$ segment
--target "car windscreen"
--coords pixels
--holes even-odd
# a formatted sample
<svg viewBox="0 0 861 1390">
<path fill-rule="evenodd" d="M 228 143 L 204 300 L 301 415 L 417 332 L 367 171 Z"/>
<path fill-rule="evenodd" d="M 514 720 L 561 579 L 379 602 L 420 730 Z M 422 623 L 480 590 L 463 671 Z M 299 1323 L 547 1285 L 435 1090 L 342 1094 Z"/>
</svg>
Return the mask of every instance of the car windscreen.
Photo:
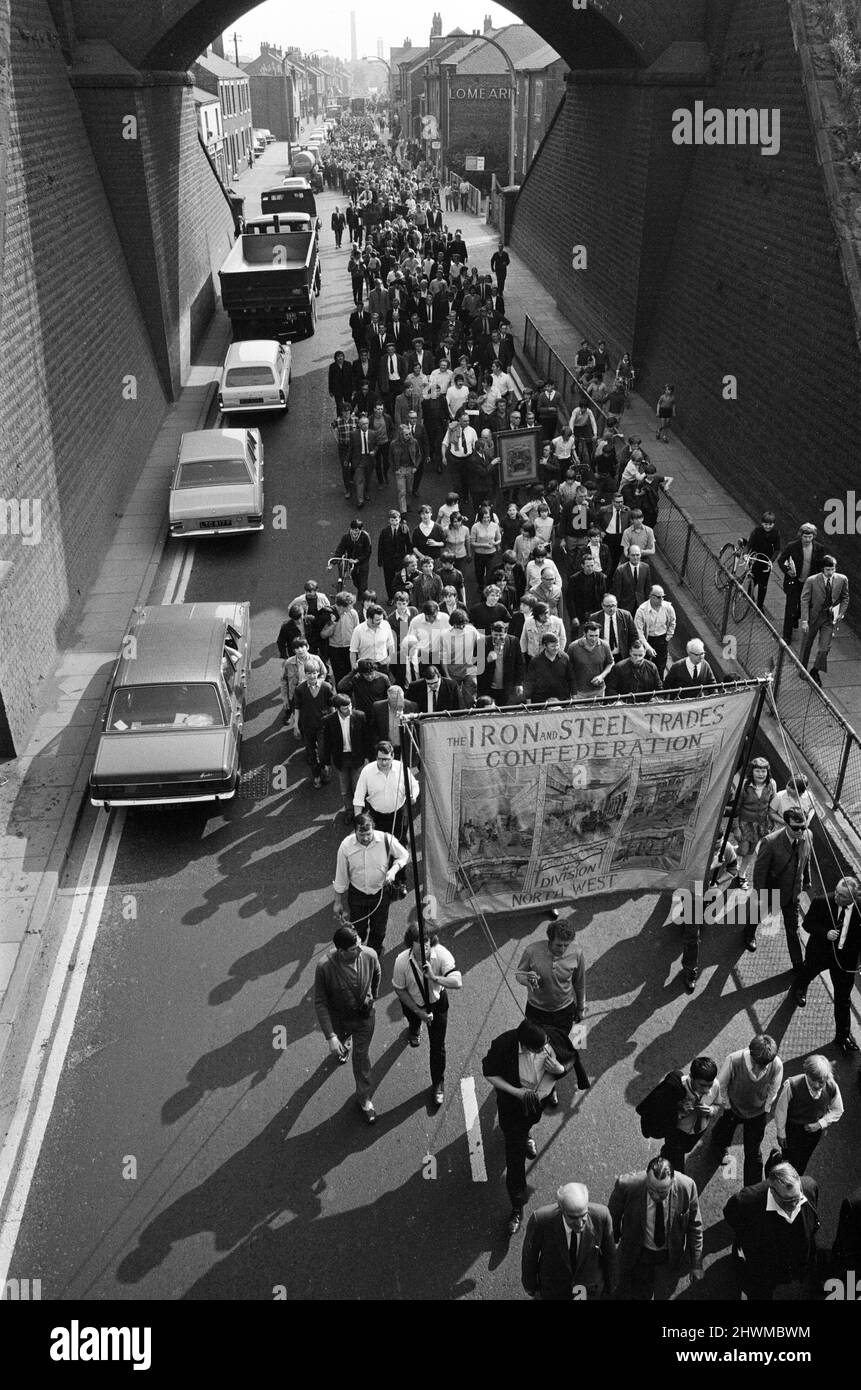
<svg viewBox="0 0 861 1390">
<path fill-rule="evenodd" d="M 215 685 L 207 683 L 181 684 L 177 683 L 126 687 L 116 691 L 113 697 L 106 726 L 106 732 L 117 733 L 152 730 L 207 728 L 224 726 L 224 716 Z"/>
<path fill-rule="evenodd" d="M 274 382 L 272 369 L 264 365 L 254 365 L 242 367 L 234 367 L 227 370 L 225 381 L 225 387 L 272 386 Z"/>
<path fill-rule="evenodd" d="M 219 486 L 242 485 L 252 481 L 246 461 L 241 457 L 226 457 L 207 460 L 189 460 L 181 464 L 174 487 L 178 490 Z"/>
</svg>

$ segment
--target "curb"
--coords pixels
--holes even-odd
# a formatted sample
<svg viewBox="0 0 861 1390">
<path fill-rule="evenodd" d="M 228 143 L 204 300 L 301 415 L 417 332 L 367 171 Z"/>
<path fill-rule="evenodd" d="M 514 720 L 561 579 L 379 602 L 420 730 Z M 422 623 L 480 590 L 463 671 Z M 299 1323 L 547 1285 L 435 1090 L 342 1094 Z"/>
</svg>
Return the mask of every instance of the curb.
<svg viewBox="0 0 861 1390">
<path fill-rule="evenodd" d="M 23 1060 L 19 1054 L 29 1050 L 62 938 L 60 930 L 51 931 L 52 916 L 64 870 L 70 858 L 73 843 L 87 806 L 88 775 L 100 733 L 101 718 L 107 693 L 107 681 L 100 700 L 99 709 L 80 759 L 78 770 L 37 891 L 30 916 L 0 1009 L 0 1077 L 4 1082 L 4 1101 L 8 1105 L 9 1073 L 15 1076 L 14 1094 L 17 1098 L 17 1080 Z M 145 602 L 155 581 L 165 548 L 164 528 L 159 532 L 132 608 Z M 217 380 L 206 387 L 195 428 L 205 428 L 210 423 L 217 392 Z M 9 1116 L 0 1110 L 0 1144 L 4 1139 Z"/>
</svg>

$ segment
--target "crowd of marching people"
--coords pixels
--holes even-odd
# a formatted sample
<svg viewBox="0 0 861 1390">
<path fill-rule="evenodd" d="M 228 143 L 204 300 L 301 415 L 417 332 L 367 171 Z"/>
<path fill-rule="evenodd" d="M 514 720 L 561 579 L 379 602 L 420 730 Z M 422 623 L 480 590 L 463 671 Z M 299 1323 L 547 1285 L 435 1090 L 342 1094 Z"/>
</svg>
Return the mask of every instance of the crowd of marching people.
<svg viewBox="0 0 861 1390">
<path fill-rule="evenodd" d="M 627 353 L 613 365 L 603 342 L 582 342 L 574 364 L 582 403 L 564 412 L 552 381 L 522 388 L 504 299 L 510 259 L 502 242 L 485 270 L 471 263 L 464 235 L 446 222 L 450 200 L 431 171 L 392 158 L 367 122 L 345 119 L 332 139 L 325 181 L 344 195 L 330 222 L 352 290 L 351 351 L 336 351 L 328 374 L 333 436 L 349 520 L 329 562 L 338 579 L 331 597 L 309 578 L 278 633 L 285 723 L 303 743 L 312 785 L 319 790 L 337 774 L 347 832 L 338 849 L 334 883 L 337 930 L 315 976 L 318 1024 L 337 1062 L 352 1061 L 357 1103 L 367 1123 L 375 1123 L 370 1056 L 390 903 L 402 896 L 422 794 L 408 716 L 609 697 L 697 699 L 718 683 L 699 636 L 674 660 L 677 608 L 653 566 L 660 492 L 673 482 L 652 463 L 642 438 L 619 427 L 636 372 Z M 779 1286 L 816 1275 L 817 1188 L 804 1169 L 827 1128 L 840 1120 L 844 1104 L 829 1061 L 816 1052 L 787 1080 L 773 1038 L 761 1033 L 721 1061 L 703 1055 L 669 1073 L 638 1108 L 643 1134 L 663 1142 L 643 1173 L 620 1175 L 604 1207 L 580 1180 L 568 1183 L 528 1222 L 523 1251 L 523 1288 L 541 1298 L 667 1296 L 684 1270 L 701 1275 L 703 1238 L 697 1188 L 684 1166 L 693 1148 L 710 1144 L 726 1167 L 737 1127 L 744 1143 L 743 1190 L 726 1203 L 740 1285 L 749 1298 L 770 1298 Z M 828 969 L 834 988 L 836 1041 L 846 1054 L 859 1050 L 850 1029 L 849 998 L 861 955 L 861 887 L 851 876 L 802 912 L 799 898 L 810 883 L 812 802 L 801 775 L 779 792 L 766 759 L 753 757 L 733 791 L 735 818 L 718 866 L 734 886 L 776 892 L 793 974 L 793 1002 L 803 1009 L 811 979 Z M 482 1067 L 497 1099 L 513 1236 L 524 1221 L 527 1162 L 538 1154 L 531 1131 L 546 1110 L 559 1106 L 558 1084 L 571 1071 L 581 1089 L 590 1086 L 577 1044 L 586 1008 L 586 965 L 575 939 L 577 915 L 552 916 L 545 938 L 525 950 L 511 983 L 526 989 L 524 1021 L 494 1041 Z M 444 1101 L 449 994 L 463 989 L 463 976 L 429 920 L 424 942 L 413 911 L 391 976 L 412 1048 L 428 1030 L 432 1106 Z M 772 513 L 765 514 L 750 544 L 764 559 L 754 573 L 761 604 L 775 560 L 785 575 L 789 624 L 804 620 L 807 660 L 813 643 L 808 580 L 825 573 L 823 601 L 836 613 L 843 600 L 831 558 L 806 530 L 783 548 Z M 525 491 L 501 486 L 499 437 L 524 428 L 541 431 L 540 478 Z M 834 1260 L 858 1258 L 858 1194 L 844 1203 Z M 681 975 L 690 993 L 696 986 L 701 924 L 684 922 Z M 656 407 L 656 438 L 665 440 L 675 413 L 675 389 L 668 384 Z M 388 519 L 373 536 L 360 514 L 378 494 L 388 500 Z M 434 475 L 444 475 L 445 501 L 433 506 L 424 493 Z M 776 1138 L 767 1160 L 760 1149 L 771 1118 Z M 756 924 L 744 930 L 747 950 L 757 950 Z"/>
</svg>

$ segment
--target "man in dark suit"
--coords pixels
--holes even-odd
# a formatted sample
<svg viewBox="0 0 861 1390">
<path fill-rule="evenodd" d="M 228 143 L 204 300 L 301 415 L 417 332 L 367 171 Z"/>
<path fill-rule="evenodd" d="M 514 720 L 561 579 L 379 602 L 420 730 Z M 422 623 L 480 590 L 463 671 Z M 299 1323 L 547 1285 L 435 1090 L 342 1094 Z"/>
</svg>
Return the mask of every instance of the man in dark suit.
<svg viewBox="0 0 861 1390">
<path fill-rule="evenodd" d="M 622 493 L 616 493 L 612 501 L 598 507 L 598 522 L 604 534 L 604 540 L 610 552 L 611 562 L 611 575 L 615 572 L 621 557 L 622 535 L 630 524 L 630 508 L 626 505 Z"/>
<path fill-rule="evenodd" d="M 844 1276 L 850 1269 L 861 1274 L 861 1186 L 842 1201 L 839 1214 L 838 1225 L 832 1252 L 832 1271 L 836 1277 Z"/>
<path fill-rule="evenodd" d="M 810 866 L 812 850 L 812 837 L 807 829 L 804 811 L 799 807 L 790 806 L 783 815 L 785 826 L 765 836 L 760 843 L 753 869 L 753 888 L 755 893 L 763 889 L 778 892 L 788 949 L 796 983 L 800 980 L 803 967 L 802 953 L 798 933 L 799 926 L 798 905 L 800 894 L 810 884 Z M 745 928 L 745 945 L 750 952 L 757 949 L 756 936 L 757 922 Z"/>
<path fill-rule="evenodd" d="M 724 1207 L 724 1216 L 734 1233 L 733 1257 L 739 1282 L 749 1301 L 771 1301 L 778 1286 L 809 1280 L 815 1270 L 816 1252 L 816 1233 L 821 1224 L 817 1213 L 818 1187 L 812 1178 L 800 1176 L 792 1165 L 785 1161 L 775 1164 L 765 1181 L 744 1188 L 730 1199 Z"/>
<path fill-rule="evenodd" d="M 656 664 L 646 659 L 646 648 L 642 639 L 637 638 L 631 643 L 628 658 L 615 663 L 606 680 L 605 694 L 618 696 L 627 695 L 642 696 L 645 700 L 664 687 Z"/>
<path fill-rule="evenodd" d="M 418 335 L 412 337 L 411 346 L 405 353 L 406 364 L 408 373 L 414 371 L 417 362 L 422 373 L 429 377 L 436 365 L 433 353 L 425 345 L 424 336 Z M 410 333 L 414 331 L 415 325 L 411 320 Z"/>
<path fill-rule="evenodd" d="M 404 691 L 399 685 L 394 684 L 388 687 L 385 698 L 374 702 L 369 723 L 369 736 L 368 740 L 372 753 L 379 741 L 387 741 L 392 744 L 395 758 L 402 758 L 403 733 L 399 721 L 399 715 L 418 713 L 418 707 L 413 701 L 404 699 Z M 411 766 L 412 745 L 407 738 L 407 766 Z"/>
<path fill-rule="evenodd" d="M 603 598 L 601 608 L 588 616 L 599 625 L 599 638 L 607 642 L 615 661 L 619 661 L 628 657 L 631 645 L 639 635 L 633 618 L 626 608 L 622 607 L 614 594 L 608 593 Z"/>
<path fill-rule="evenodd" d="M 510 1235 L 516 1234 L 522 1223 L 522 1215 L 527 1196 L 525 1165 L 527 1157 L 537 1157 L 535 1141 L 530 1138 L 530 1130 L 540 1119 L 545 1109 L 553 1105 L 554 1080 L 566 1070 L 557 1060 L 545 1030 L 533 1021 L 525 1019 L 516 1030 L 507 1031 L 496 1037 L 482 1063 L 483 1074 L 496 1091 L 499 1125 L 505 1140 L 506 1168 L 506 1184 L 512 1206 L 508 1227 Z"/>
<path fill-rule="evenodd" d="M 386 326 L 387 340 L 393 342 L 398 353 L 404 353 L 410 342 L 412 329 L 408 319 L 400 305 L 396 305 L 390 310 L 386 320 Z"/>
<path fill-rule="evenodd" d="M 627 560 L 616 568 L 611 587 L 618 600 L 620 606 L 626 610 L 633 616 L 637 609 L 647 598 L 652 586 L 652 577 L 650 567 L 642 561 L 640 547 L 633 545 L 629 548 Z"/>
<path fill-rule="evenodd" d="M 406 693 L 407 699 L 415 703 L 420 713 L 427 713 L 455 711 L 460 709 L 460 705 L 457 686 L 454 680 L 442 677 L 436 667 L 429 665 L 426 669 L 426 677 L 410 684 Z"/>
<path fill-rule="evenodd" d="M 343 799 L 345 820 L 348 825 L 353 822 L 353 795 L 358 777 L 365 760 L 364 752 L 366 743 L 366 715 L 354 709 L 349 694 L 334 694 L 332 701 L 333 711 L 323 720 L 322 762 L 326 765 L 334 765 L 337 771 L 341 794 Z"/>
<path fill-rule="evenodd" d="M 829 970 L 832 984 L 836 1032 L 835 1042 L 847 1053 L 860 1051 L 851 1033 L 850 1012 L 850 997 L 861 955 L 861 913 L 858 908 L 861 897 L 861 885 L 855 877 L 842 877 L 831 894 L 815 898 L 811 903 L 802 925 L 809 934 L 804 963 L 798 974 L 795 985 L 795 1000 L 800 1007 L 806 1006 L 807 987 L 821 971 Z"/>
<path fill-rule="evenodd" d="M 667 1158 L 657 1157 L 650 1161 L 645 1172 L 627 1174 L 617 1178 L 609 1203 L 614 1235 L 619 1247 L 620 1272 L 632 1300 L 649 1301 L 655 1296 L 658 1271 L 662 1271 L 661 1291 L 667 1298 L 681 1276 L 686 1258 L 690 1264 L 691 1280 L 702 1278 L 703 1228 L 696 1185 L 690 1177 L 675 1173 L 672 1163 Z"/>
<path fill-rule="evenodd" d="M 528 1294 L 543 1301 L 571 1301 L 575 1298 L 597 1299 L 612 1293 L 617 1281 L 617 1257 L 610 1214 L 606 1206 L 589 1202 L 588 1188 L 582 1183 L 567 1183 L 558 1189 L 555 1204 L 548 1204 L 531 1215 L 525 1233 L 521 1267 L 523 1287 Z"/>
<path fill-rule="evenodd" d="M 783 639 L 791 644 L 794 630 L 800 620 L 800 604 L 804 583 L 809 576 L 821 572 L 825 555 L 825 547 L 816 539 L 817 527 L 811 523 L 804 523 L 799 529 L 797 538 L 788 544 L 777 557 L 777 563 L 784 574 L 784 589 L 786 597 L 783 626 Z"/>
<path fill-rule="evenodd" d="M 349 402 L 352 396 L 353 388 L 352 368 L 345 358 L 345 354 L 341 351 L 337 351 L 329 367 L 328 374 L 328 392 L 334 398 L 336 414 L 340 414 L 344 402 Z"/>
<path fill-rule="evenodd" d="M 849 605 L 849 584 L 846 575 L 837 573 L 834 556 L 824 555 L 821 573 L 810 575 L 804 583 L 800 601 L 801 623 L 804 636 L 801 655 L 801 663 L 806 669 L 815 640 L 818 636 L 817 652 L 811 668 L 811 678 L 821 686 L 820 672 L 827 671 L 827 660 L 836 627 L 845 616 Z"/>
<path fill-rule="evenodd" d="M 598 568 L 591 550 L 579 553 L 581 568 L 572 572 L 575 556 L 564 543 L 554 551 L 554 557 L 564 577 L 567 569 L 568 576 L 565 585 L 565 602 L 572 628 L 572 636 L 578 635 L 577 630 L 598 607 L 603 600 L 606 592 L 606 578 Z M 565 561 L 564 570 L 559 560 Z"/>
<path fill-rule="evenodd" d="M 356 347 L 357 354 L 360 355 L 367 346 L 367 335 L 371 321 L 370 313 L 359 304 L 350 316 L 349 321 L 350 332 Z"/>
<path fill-rule="evenodd" d="M 379 315 L 371 313 L 371 321 L 366 333 L 366 341 L 370 356 L 371 364 L 376 370 L 381 359 L 385 355 L 386 339 L 385 319 Z"/>
<path fill-rule="evenodd" d="M 493 622 L 489 641 L 484 636 L 485 646 L 484 663 L 478 677 L 478 694 L 491 696 L 499 706 L 521 702 L 523 695 L 523 679 L 524 671 L 523 654 L 518 640 L 507 634 L 507 624 L 498 620 Z"/>
<path fill-rule="evenodd" d="M 352 431 L 349 456 L 357 508 L 363 508 L 366 500 L 372 500 L 372 483 L 375 476 L 377 440 L 375 432 L 370 426 L 369 417 L 364 413 L 359 416 L 357 428 Z"/>
<path fill-rule="evenodd" d="M 664 691 L 676 691 L 680 697 L 701 697 L 704 693 L 703 687 L 712 686 L 717 682 L 711 667 L 705 657 L 704 645 L 700 639 L 694 638 L 689 641 L 686 648 L 687 654 L 686 658 L 672 663 L 664 677 Z"/>
<path fill-rule="evenodd" d="M 380 531 L 377 547 L 377 564 L 383 573 L 388 602 L 392 604 L 394 593 L 397 587 L 396 576 L 406 557 L 412 550 L 411 531 L 398 510 L 393 509 L 389 512 L 387 525 Z"/>
<path fill-rule="evenodd" d="M 393 412 L 395 399 L 402 390 L 407 376 L 405 360 L 397 351 L 396 344 L 391 341 L 386 343 L 386 351 L 379 360 L 377 388 L 381 399 L 385 401 L 390 414 Z"/>
</svg>

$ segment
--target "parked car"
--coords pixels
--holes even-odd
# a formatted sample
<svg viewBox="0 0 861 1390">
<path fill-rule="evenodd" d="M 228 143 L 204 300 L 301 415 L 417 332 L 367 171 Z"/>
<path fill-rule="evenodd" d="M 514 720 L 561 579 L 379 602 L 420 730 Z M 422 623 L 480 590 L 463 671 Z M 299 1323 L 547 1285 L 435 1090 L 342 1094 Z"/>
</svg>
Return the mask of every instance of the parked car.
<svg viewBox="0 0 861 1390">
<path fill-rule="evenodd" d="M 266 145 L 275 142 L 275 137 L 268 128 L 253 128 L 253 134 L 254 136 L 263 140 Z"/>
<path fill-rule="evenodd" d="M 173 804 L 229 800 L 235 795 L 239 780 L 244 709 L 250 665 L 250 605 L 246 602 L 170 604 L 138 609 L 124 638 L 112 677 L 104 721 L 89 782 L 91 804 L 109 809 L 114 806 Z"/>
<path fill-rule="evenodd" d="M 219 408 L 225 413 L 269 411 L 288 411 L 292 364 L 292 350 L 290 344 L 274 340 L 253 339 L 230 344 L 222 372 L 218 397 Z M 250 230 L 246 224 L 246 234 L 250 234 Z M 307 226 L 296 230 L 310 230 Z"/>
<path fill-rule="evenodd" d="M 182 437 L 170 484 L 169 511 L 169 535 L 180 538 L 191 536 L 203 537 L 263 530 L 264 504 L 263 446 L 259 429 L 241 428 L 186 432 Z"/>
</svg>

